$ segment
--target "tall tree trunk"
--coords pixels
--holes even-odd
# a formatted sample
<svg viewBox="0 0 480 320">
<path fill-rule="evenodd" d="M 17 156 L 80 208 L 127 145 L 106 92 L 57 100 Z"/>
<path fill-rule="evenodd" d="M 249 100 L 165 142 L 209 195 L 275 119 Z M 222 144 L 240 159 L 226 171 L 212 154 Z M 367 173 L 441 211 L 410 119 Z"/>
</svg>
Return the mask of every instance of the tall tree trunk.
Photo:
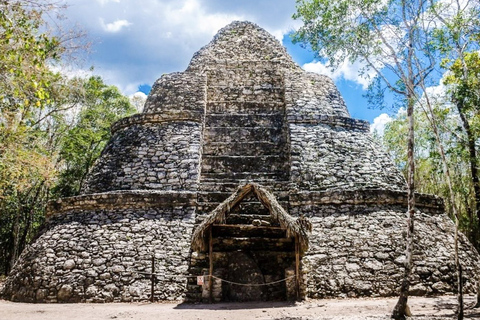
<svg viewBox="0 0 480 320">
<path fill-rule="evenodd" d="M 406 254 L 404 274 L 400 290 L 399 300 L 394 308 L 391 318 L 398 320 L 402 320 L 411 314 L 408 307 L 408 301 L 410 282 L 410 278 L 413 267 L 414 225 L 415 203 L 415 190 L 414 179 L 415 175 L 414 152 L 414 115 L 413 111 L 414 107 L 413 92 L 409 90 L 414 87 L 410 85 L 408 89 L 410 93 L 407 103 L 408 133 L 407 153 L 408 159 L 407 186 L 407 196 L 408 200 L 407 217 L 407 226 L 406 247 L 405 256 Z"/>
<path fill-rule="evenodd" d="M 21 238 L 20 236 L 19 246 L 19 250 L 17 258 L 21 253 L 25 247 L 27 243 L 27 238 L 28 234 L 30 231 L 34 214 L 35 214 L 35 209 L 37 206 L 37 202 L 39 199 L 42 190 L 45 183 L 45 181 L 42 181 L 37 187 L 37 189 L 28 209 L 26 211 L 27 213 L 25 219 L 25 226 Z"/>
<path fill-rule="evenodd" d="M 471 179 L 474 191 L 475 203 L 475 210 L 478 224 L 480 222 L 480 185 L 478 173 L 478 162 L 476 154 L 475 139 L 474 135 L 471 130 L 470 125 L 466 116 L 463 110 L 462 102 L 458 101 L 456 104 L 462 123 L 464 129 L 467 136 L 467 142 L 469 154 L 469 160 L 471 175 Z"/>
<path fill-rule="evenodd" d="M 470 125 L 464 111 L 463 106 L 463 100 L 457 100 L 456 103 L 457 110 L 460 116 L 462 123 L 464 129 L 467 136 L 467 144 L 469 153 L 469 159 L 471 179 L 473 187 L 474 192 L 475 210 L 475 214 L 477 221 L 477 229 L 480 224 L 480 184 L 478 174 L 478 162 L 476 154 L 475 139 L 474 135 L 471 130 Z M 477 299 L 476 303 L 474 307 L 476 308 L 480 307 L 480 273 L 477 277 Z"/>
<path fill-rule="evenodd" d="M 9 272 L 13 267 L 16 261 L 19 249 L 20 231 L 20 213 L 21 209 L 17 208 L 13 226 L 12 227 L 11 236 L 12 242 L 10 255 L 9 268 Z"/>
<path fill-rule="evenodd" d="M 459 216 L 453 189 L 453 185 L 449 168 L 444 148 L 443 147 L 438 129 L 437 123 L 433 109 L 427 96 L 425 96 L 426 104 L 428 110 L 423 110 L 429 122 L 434 133 L 437 145 L 438 151 L 441 157 L 443 170 L 449 191 L 450 200 L 453 213 L 455 220 L 454 256 L 457 273 L 457 320 L 463 320 L 464 314 L 463 292 L 462 273 L 462 267 L 459 258 L 458 242 L 459 222 Z M 425 90 L 427 88 L 421 87 Z"/>
<path fill-rule="evenodd" d="M 472 183 L 474 192 L 475 208 L 475 214 L 477 221 L 477 229 L 480 228 L 480 185 L 478 173 L 478 162 L 476 154 L 475 138 L 471 130 L 470 125 L 467 118 L 463 111 L 462 103 L 459 100 L 456 105 L 461 119 L 462 120 L 462 124 L 467 136 L 467 142 L 469 154 L 469 159 L 471 178 Z M 480 273 L 477 277 L 477 300 L 474 308 L 480 307 Z"/>
<path fill-rule="evenodd" d="M 480 184 L 478 174 L 478 161 L 476 156 L 475 139 L 470 127 L 470 124 L 464 111 L 464 106 L 465 98 L 461 97 L 456 100 L 456 106 L 460 116 L 464 128 L 467 135 L 467 141 L 469 152 L 469 158 L 471 174 L 471 180 L 473 185 L 475 201 L 475 208 L 477 219 L 477 227 L 480 227 Z M 463 48 L 460 42 L 461 37 L 457 38 L 456 46 L 457 52 L 461 62 L 463 71 L 463 81 L 467 81 L 469 72 L 465 59 Z M 474 307 L 480 307 L 480 274 L 477 274 L 477 301 Z"/>
</svg>

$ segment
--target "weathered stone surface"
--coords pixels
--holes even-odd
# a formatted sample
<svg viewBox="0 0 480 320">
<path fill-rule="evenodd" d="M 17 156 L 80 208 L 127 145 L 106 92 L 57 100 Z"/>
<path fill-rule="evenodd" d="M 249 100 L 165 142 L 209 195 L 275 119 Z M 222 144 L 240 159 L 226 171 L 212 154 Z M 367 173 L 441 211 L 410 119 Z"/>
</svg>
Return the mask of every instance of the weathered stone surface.
<svg viewBox="0 0 480 320">
<path fill-rule="evenodd" d="M 209 298 L 208 286 L 197 285 L 197 277 L 208 273 L 209 252 L 192 252 L 190 242 L 193 229 L 241 184 L 255 182 L 267 187 L 291 216 L 306 216 L 313 225 L 309 248 L 301 260 L 301 295 L 311 297 L 391 296 L 396 294 L 403 274 L 406 196 L 404 179 L 382 148 L 370 136 L 368 122 L 351 118 L 343 100 L 332 80 L 324 76 L 306 72 L 295 64 L 278 41 L 258 26 L 245 22 L 234 22 L 221 30 L 210 43 L 195 54 L 186 71 L 165 75 L 156 81 L 148 98 L 143 113 L 120 120 L 112 126 L 112 137 L 88 177 L 80 196 L 52 201 L 47 208 L 48 221 L 33 244 L 25 249 L 6 282 L 2 293 L 4 297 L 16 301 L 39 302 L 93 302 L 142 301 L 150 298 L 151 257 L 155 257 L 158 282 L 155 286 L 156 299 L 201 301 Z M 212 282 L 214 300 L 223 299 L 241 300 L 294 298 L 297 293 L 294 278 L 294 241 L 282 230 L 263 233 L 255 230 L 271 223 L 268 210 L 258 199 L 247 197 L 230 211 L 225 223 L 249 225 L 234 231 L 220 227 L 214 229 L 214 275 L 231 281 L 262 282 L 286 281 L 260 290 L 236 289 L 216 279 Z M 417 207 L 414 275 L 412 279 L 412 293 L 422 295 L 451 293 L 456 291 L 453 237 L 454 225 L 444 213 L 444 203 L 439 197 L 417 194 Z M 475 249 L 461 236 L 461 258 L 466 292 L 474 291 L 476 275 L 480 274 L 480 258 Z"/>
<path fill-rule="evenodd" d="M 138 272 L 149 272 L 151 267 L 151 256 L 155 255 L 160 282 L 155 286 L 160 299 L 181 299 L 184 295 L 185 277 L 187 273 L 188 259 L 190 252 L 190 238 L 194 223 L 194 207 L 174 207 L 172 208 L 142 209 L 93 210 L 52 216 L 39 239 L 25 251 L 10 278 L 7 290 L 13 293 L 11 299 L 21 301 L 53 302 L 53 297 L 60 302 L 94 302 L 135 301 L 147 298 L 150 288 L 149 278 Z M 75 238 L 74 242 L 62 239 L 55 239 L 57 234 L 68 234 Z M 89 259 L 79 258 L 84 251 L 88 252 Z M 14 294 L 24 288 L 22 297 Z M 38 275 L 42 281 L 34 281 L 34 275 Z M 47 251 L 51 257 L 47 257 Z"/>
<path fill-rule="evenodd" d="M 314 228 L 310 242 L 310 249 L 303 258 L 303 269 L 308 295 L 318 298 L 341 296 L 389 296 L 397 294 L 403 273 L 405 239 L 403 231 L 405 227 L 405 206 L 359 205 L 322 205 L 315 207 L 295 207 L 294 213 L 309 216 Z M 415 221 L 416 239 L 415 238 L 414 273 L 412 280 L 412 295 L 441 294 L 455 292 L 456 286 L 453 257 L 454 245 L 452 235 L 454 231 L 454 224 L 446 215 L 439 213 L 434 215 L 417 212 Z M 475 291 L 475 273 L 478 267 L 478 255 L 463 235 L 460 239 L 460 247 L 462 266 L 470 275 L 463 278 L 466 291 Z M 442 271 L 449 275 L 443 277 Z M 473 259 L 467 255 L 474 254 Z M 332 276 L 335 281 L 331 283 Z"/>
</svg>

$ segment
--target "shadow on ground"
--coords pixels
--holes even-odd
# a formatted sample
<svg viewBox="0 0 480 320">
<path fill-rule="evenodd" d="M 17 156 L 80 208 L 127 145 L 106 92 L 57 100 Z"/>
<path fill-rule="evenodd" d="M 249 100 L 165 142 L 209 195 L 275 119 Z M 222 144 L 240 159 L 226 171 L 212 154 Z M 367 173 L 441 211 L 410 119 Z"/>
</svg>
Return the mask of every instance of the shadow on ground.
<svg viewBox="0 0 480 320">
<path fill-rule="evenodd" d="M 176 309 L 185 310 L 189 309 L 208 310 L 229 310 L 252 309 L 259 309 L 280 308 L 291 307 L 296 305 L 296 303 L 291 301 L 287 302 L 286 301 L 280 302 L 266 302 L 263 301 L 259 302 L 232 302 L 210 303 L 200 303 L 196 304 L 188 303 L 182 303 L 173 308 Z"/>
</svg>

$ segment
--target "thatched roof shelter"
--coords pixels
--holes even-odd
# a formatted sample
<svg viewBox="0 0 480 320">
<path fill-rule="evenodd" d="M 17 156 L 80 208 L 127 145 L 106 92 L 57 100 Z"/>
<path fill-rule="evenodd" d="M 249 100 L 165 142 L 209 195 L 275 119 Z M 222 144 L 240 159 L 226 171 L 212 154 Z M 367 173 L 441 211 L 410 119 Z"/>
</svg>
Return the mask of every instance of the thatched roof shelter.
<svg viewBox="0 0 480 320">
<path fill-rule="evenodd" d="M 308 235 L 311 230 L 311 223 L 307 218 L 303 217 L 296 218 L 289 215 L 283 207 L 279 204 L 274 195 L 258 184 L 254 183 L 250 183 L 238 187 L 236 191 L 213 210 L 194 231 L 192 239 L 192 248 L 196 251 L 207 251 L 210 231 L 213 224 L 224 224 L 226 221 L 226 215 L 249 194 L 253 193 L 268 210 L 273 220 L 279 223 L 281 227 L 285 229 L 287 233 L 287 237 L 293 237 L 298 239 L 301 252 L 305 252 L 308 248 Z"/>
</svg>

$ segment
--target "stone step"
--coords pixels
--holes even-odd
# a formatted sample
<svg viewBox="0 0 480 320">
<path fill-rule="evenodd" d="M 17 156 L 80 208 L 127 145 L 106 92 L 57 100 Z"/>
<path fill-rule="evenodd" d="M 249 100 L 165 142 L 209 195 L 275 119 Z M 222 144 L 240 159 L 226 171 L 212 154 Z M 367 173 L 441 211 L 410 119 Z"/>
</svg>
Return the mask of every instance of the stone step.
<svg viewBox="0 0 480 320">
<path fill-rule="evenodd" d="M 258 102 L 284 102 L 284 87 L 259 87 L 255 86 L 253 87 L 208 87 L 207 92 L 207 101 L 223 101 L 230 102 L 228 101 L 239 102 L 255 101 Z"/>
<path fill-rule="evenodd" d="M 280 76 L 276 75 L 262 74 L 253 75 L 247 74 L 232 74 L 234 75 L 227 74 L 219 75 L 215 77 L 209 78 L 207 84 L 207 88 L 214 87 L 236 87 L 240 86 L 255 87 L 275 87 L 284 88 L 283 80 Z"/>
<path fill-rule="evenodd" d="M 230 196 L 233 192 L 226 191 L 220 192 L 201 191 L 197 193 L 197 202 L 201 203 L 210 202 L 216 202 L 220 203 Z M 288 192 L 273 192 L 278 202 L 285 201 L 289 201 L 289 196 Z M 260 203 L 257 197 L 252 192 L 243 198 L 242 202 L 255 203 Z M 233 189 L 236 190 L 236 185 L 234 185 Z"/>
<path fill-rule="evenodd" d="M 265 73 L 273 74 L 282 75 L 278 70 L 279 64 L 277 61 L 270 60 L 240 60 L 221 60 L 217 61 L 214 68 L 208 68 L 208 74 L 210 75 L 228 73 L 232 70 L 237 73 L 241 73 L 243 69 L 244 70 L 248 70 L 250 72 L 254 72 L 258 74 Z"/>
<path fill-rule="evenodd" d="M 284 155 L 273 155 L 251 156 L 218 156 L 207 155 L 203 156 L 201 165 L 202 175 L 209 173 L 226 173 L 230 174 L 237 173 L 253 172 L 258 173 L 280 173 L 288 171 L 288 158 Z"/>
<path fill-rule="evenodd" d="M 223 192 L 232 193 L 237 190 L 238 186 L 253 182 L 258 183 L 269 190 L 274 192 L 277 197 L 281 194 L 287 193 L 291 188 L 291 181 L 287 178 L 283 180 L 279 178 L 285 178 L 285 174 L 282 176 L 269 175 L 263 174 L 261 175 L 250 172 L 250 176 L 245 179 L 233 179 L 224 174 L 209 174 L 205 176 L 201 176 L 201 182 L 199 186 L 199 192 Z"/>
<path fill-rule="evenodd" d="M 261 103 L 254 101 L 250 101 L 236 102 L 232 101 L 228 102 L 224 101 L 210 101 L 212 102 L 207 102 L 206 107 L 207 115 L 214 114 L 236 113 L 241 114 L 241 113 L 254 115 L 255 114 L 280 113 L 285 113 L 285 106 L 283 102 L 265 102 Z"/>
<path fill-rule="evenodd" d="M 236 114 L 232 113 L 222 114 L 207 114 L 205 121 L 205 126 L 208 127 L 284 127 L 285 123 L 285 115 L 280 112 L 279 113 L 271 114 L 266 113 L 260 114 L 251 115 L 247 114 Z"/>
<path fill-rule="evenodd" d="M 212 182 L 216 185 L 223 185 L 223 181 L 226 180 L 233 182 L 238 185 L 245 184 L 249 182 L 253 182 L 269 187 L 270 189 L 277 190 L 276 188 L 272 188 L 272 186 L 276 185 L 276 182 L 289 182 L 289 173 L 285 171 L 278 171 L 276 172 L 266 172 L 262 173 L 256 172 L 225 172 L 221 173 L 207 172 L 202 173 L 200 179 L 205 181 Z M 213 191 L 220 191 L 218 190 L 212 190 Z M 201 190 L 207 190 L 202 188 Z M 236 189 L 232 189 L 233 192 Z"/>
<path fill-rule="evenodd" d="M 254 142 L 256 141 L 261 142 L 286 143 L 287 138 L 285 129 L 280 127 L 280 128 L 234 127 L 219 127 L 217 128 L 205 128 L 204 133 L 204 143 L 207 144 L 213 142 Z"/>
<path fill-rule="evenodd" d="M 268 153 L 272 155 L 284 155 L 288 154 L 288 145 L 282 141 L 273 142 L 255 141 L 246 141 L 244 142 L 212 142 L 208 143 L 203 146 L 203 156 L 215 155 L 224 156 L 259 156 L 264 155 Z"/>
<path fill-rule="evenodd" d="M 234 86 L 240 84 L 273 84 L 284 87 L 284 80 L 282 74 L 272 68 L 259 67 L 259 64 L 252 64 L 233 67 L 219 68 L 216 70 L 209 70 L 207 74 L 207 86 Z"/>
<path fill-rule="evenodd" d="M 257 215 L 263 215 L 268 216 L 270 213 L 268 209 L 262 204 L 247 203 L 241 202 L 234 208 L 230 209 L 230 214 L 244 215 L 248 216 Z M 197 213 L 200 214 L 210 213 L 222 202 L 202 202 L 197 204 Z M 288 212 L 288 202 L 280 203 L 280 205 Z M 251 223 L 253 219 L 252 217 L 247 223 Z M 247 220 L 250 218 L 246 217 L 244 218 Z"/>
</svg>

